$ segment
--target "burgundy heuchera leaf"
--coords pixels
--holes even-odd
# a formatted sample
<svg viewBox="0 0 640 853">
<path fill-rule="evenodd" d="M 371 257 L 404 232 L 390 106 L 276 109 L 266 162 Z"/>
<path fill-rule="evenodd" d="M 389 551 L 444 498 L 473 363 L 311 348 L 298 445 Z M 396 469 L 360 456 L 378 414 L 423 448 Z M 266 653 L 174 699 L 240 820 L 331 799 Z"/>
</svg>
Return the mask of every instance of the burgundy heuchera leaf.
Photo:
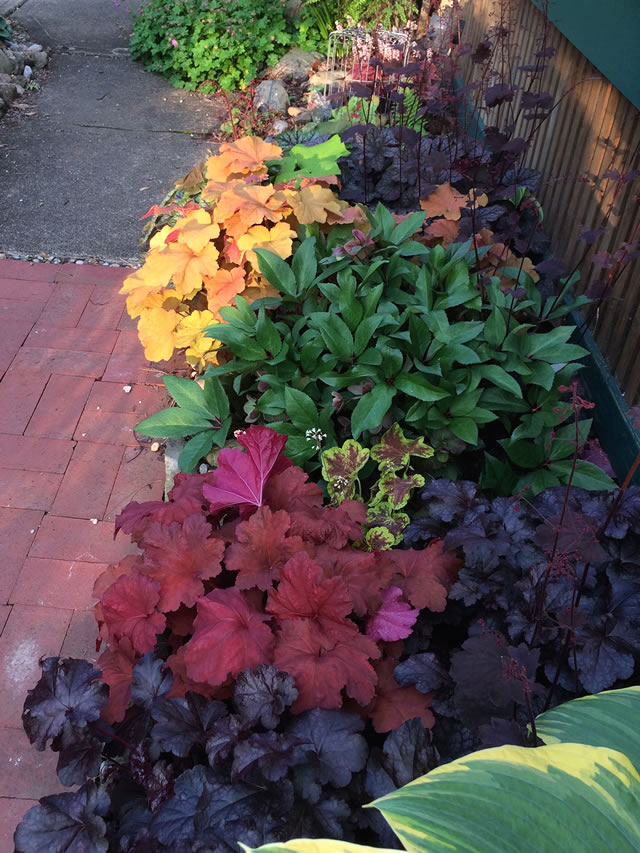
<svg viewBox="0 0 640 853">
<path fill-rule="evenodd" d="M 150 578 L 137 574 L 132 576 L 122 575 L 106 590 L 101 599 L 102 617 L 111 637 L 117 639 L 128 637 L 137 653 L 144 654 L 154 648 L 157 636 L 165 629 L 166 617 L 156 609 L 160 596 L 160 585 Z"/>
</svg>

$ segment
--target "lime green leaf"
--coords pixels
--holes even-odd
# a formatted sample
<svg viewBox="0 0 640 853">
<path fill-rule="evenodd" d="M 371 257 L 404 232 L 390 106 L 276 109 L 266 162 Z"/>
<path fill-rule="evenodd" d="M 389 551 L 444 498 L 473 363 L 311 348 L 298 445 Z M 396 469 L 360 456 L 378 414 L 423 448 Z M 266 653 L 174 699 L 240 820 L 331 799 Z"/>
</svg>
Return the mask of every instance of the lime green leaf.
<svg viewBox="0 0 640 853">
<path fill-rule="evenodd" d="M 284 183 L 296 178 L 307 177 L 325 177 L 331 175 L 340 175 L 340 169 L 336 160 L 350 153 L 338 135 L 334 135 L 328 141 L 312 146 L 296 145 L 284 156 L 280 160 L 268 161 L 269 165 L 273 165 L 278 171 L 274 183 Z"/>
</svg>

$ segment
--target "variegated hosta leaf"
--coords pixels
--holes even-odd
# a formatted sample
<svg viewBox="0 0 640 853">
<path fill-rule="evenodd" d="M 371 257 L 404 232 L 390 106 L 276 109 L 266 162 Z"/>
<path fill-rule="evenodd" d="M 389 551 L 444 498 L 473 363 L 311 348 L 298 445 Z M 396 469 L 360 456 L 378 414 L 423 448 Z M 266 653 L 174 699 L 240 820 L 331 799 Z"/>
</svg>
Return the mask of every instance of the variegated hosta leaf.
<svg viewBox="0 0 640 853">
<path fill-rule="evenodd" d="M 250 848 L 239 842 L 239 846 L 247 853 L 251 853 L 255 850 L 265 853 L 398 853 L 393 850 L 360 845 L 342 841 L 323 839 L 300 839 L 293 841 L 263 845 L 259 848 Z"/>
<path fill-rule="evenodd" d="M 409 853 L 467 852 L 480 853 L 558 853 L 562 851 L 636 853 L 640 848 L 640 776 L 627 757 L 615 750 L 578 744 L 559 744 L 535 748 L 504 746 L 471 754 L 441 767 L 373 803 L 382 813 Z"/>
</svg>

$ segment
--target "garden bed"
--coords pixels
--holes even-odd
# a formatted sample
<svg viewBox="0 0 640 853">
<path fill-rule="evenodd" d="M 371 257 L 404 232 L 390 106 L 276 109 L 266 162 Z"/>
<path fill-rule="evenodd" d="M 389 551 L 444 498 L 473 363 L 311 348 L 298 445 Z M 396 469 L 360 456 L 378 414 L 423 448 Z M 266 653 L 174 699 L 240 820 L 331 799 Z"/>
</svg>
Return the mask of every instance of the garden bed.
<svg viewBox="0 0 640 853">
<path fill-rule="evenodd" d="M 164 380 L 176 404 L 137 426 L 145 436 L 187 438 L 169 500 L 127 505 L 115 525 L 141 549 L 98 578 L 96 614 L 103 650 L 96 669 L 85 661 L 49 659 L 25 706 L 24 728 L 40 750 L 51 740 L 63 784 L 83 786 L 65 799 L 47 798 L 27 815 L 16 837 L 23 853 L 58 840 L 65 814 L 78 815 L 85 850 L 230 850 L 303 836 L 399 847 L 398 839 L 377 813 L 362 807 L 426 773 L 427 783 L 477 750 L 495 746 L 506 763 L 524 749 L 544 760 L 545 711 L 575 698 L 634 683 L 639 649 L 640 491 L 623 472 L 619 482 L 592 429 L 593 406 L 578 380 L 587 350 L 571 319 L 603 297 L 575 294 L 577 278 L 550 255 L 537 193 L 540 176 L 521 164 L 527 146 L 507 118 L 517 91 L 489 72 L 501 36 L 498 30 L 472 54 L 483 72 L 485 105 L 495 118 L 479 141 L 462 122 L 450 56 L 416 48 L 410 62 L 396 66 L 369 53 L 370 85 L 352 88 L 326 125 L 309 127 L 307 138 L 242 136 L 192 171 L 165 206 L 152 208 L 148 259 L 122 286 L 149 360 L 167 360 L 180 350 L 195 375 Z M 552 108 L 539 89 L 519 92 L 520 106 L 541 122 Z M 559 749 L 558 768 L 571 756 Z"/>
</svg>

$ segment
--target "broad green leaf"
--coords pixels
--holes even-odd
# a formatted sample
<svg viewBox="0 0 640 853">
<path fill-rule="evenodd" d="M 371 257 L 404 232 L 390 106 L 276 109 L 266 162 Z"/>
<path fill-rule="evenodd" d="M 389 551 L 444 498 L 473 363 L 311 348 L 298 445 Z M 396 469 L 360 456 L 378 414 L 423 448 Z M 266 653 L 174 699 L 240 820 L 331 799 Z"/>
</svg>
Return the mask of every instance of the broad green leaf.
<svg viewBox="0 0 640 853">
<path fill-rule="evenodd" d="M 572 484 L 577 487 L 595 491 L 602 490 L 609 490 L 617 488 L 617 484 L 600 468 L 592 463 L 582 460 L 577 461 L 572 481 Z M 563 479 L 563 482 L 568 482 L 572 467 L 572 460 L 564 460 L 551 463 L 548 469 Z"/>
<path fill-rule="evenodd" d="M 279 160 L 267 161 L 268 165 L 272 166 L 278 170 L 274 183 L 283 183 L 299 177 L 323 177 L 340 174 L 340 168 L 336 160 L 350 153 L 338 135 L 334 135 L 324 142 L 312 146 L 296 145 L 291 148 L 289 152 Z"/>
<path fill-rule="evenodd" d="M 336 357 L 345 360 L 350 359 L 354 351 L 354 341 L 352 333 L 344 321 L 336 315 L 325 312 L 319 312 L 311 315 L 309 322 L 310 326 L 318 330 L 328 350 Z"/>
<path fill-rule="evenodd" d="M 469 417 L 459 417 L 451 420 L 449 424 L 449 428 L 453 434 L 469 444 L 474 445 L 478 444 L 478 428 L 476 422 Z"/>
<path fill-rule="evenodd" d="M 211 421 L 197 412 L 184 407 L 171 407 L 158 412 L 143 420 L 135 427 L 135 431 L 148 436 L 162 438 L 191 436 L 212 427 Z"/>
<path fill-rule="evenodd" d="M 249 361 L 262 361 L 266 359 L 267 355 L 265 350 L 257 344 L 253 338 L 254 331 L 250 334 L 229 324 L 212 324 L 206 328 L 205 335 L 220 341 L 231 349 L 234 354 L 243 359 Z"/>
<path fill-rule="evenodd" d="M 205 379 L 203 390 L 207 406 L 211 413 L 221 420 L 225 420 L 229 415 L 230 410 L 228 397 L 220 381 L 217 377 L 209 377 Z"/>
<path fill-rule="evenodd" d="M 500 442 L 512 462 L 522 468 L 535 468 L 544 462 L 546 454 L 545 447 L 530 441 L 522 440 L 513 441 L 512 439 L 505 439 Z"/>
<path fill-rule="evenodd" d="M 478 751 L 437 768 L 426 775 L 374 802 L 409 853 L 534 853 L 558 853 L 562 851 L 636 853 L 640 848 L 640 777 L 628 758 L 615 750 L 578 744 L 560 744 L 535 748 L 508 746 Z"/>
<path fill-rule="evenodd" d="M 365 318 L 358 326 L 355 332 L 354 343 L 355 354 L 360 355 L 367 347 L 373 335 L 383 320 L 383 315 L 376 314 Z"/>
<path fill-rule="evenodd" d="M 317 271 L 316 246 L 316 237 L 307 237 L 301 244 L 294 255 L 291 264 L 292 270 L 298 285 L 297 290 L 302 293 L 310 287 L 316 277 Z"/>
<path fill-rule="evenodd" d="M 287 386 L 284 390 L 284 396 L 286 412 L 291 421 L 297 426 L 308 428 L 316 426 L 318 418 L 318 414 L 316 406 L 312 399 L 305 393 L 297 389 Z"/>
<path fill-rule="evenodd" d="M 498 387 L 509 392 L 517 397 L 522 398 L 523 394 L 520 384 L 508 373 L 500 366 L 493 364 L 484 364 L 472 368 L 472 372 L 491 382 Z"/>
<path fill-rule="evenodd" d="M 548 745 L 559 743 L 577 743 L 610 748 L 624 753 L 640 773 L 640 729 L 638 722 L 640 711 L 640 686 L 632 686 L 627 688 L 605 691 L 600 693 L 571 700 L 541 714 L 536 717 L 537 734 Z"/>
<path fill-rule="evenodd" d="M 278 355 L 282 346 L 282 340 L 275 325 L 267 315 L 264 308 L 260 308 L 255 330 L 255 336 L 257 344 L 274 357 Z"/>
<path fill-rule="evenodd" d="M 392 244 L 399 245 L 405 241 L 419 230 L 424 223 L 427 214 L 423 212 L 413 212 L 398 224 L 394 227 L 389 239 Z M 424 247 L 421 248 L 424 252 Z"/>
<path fill-rule="evenodd" d="M 468 391 L 456 396 L 449 406 L 449 410 L 451 414 L 457 417 L 464 416 L 473 416 L 471 414 L 476 407 L 482 393 L 481 389 L 480 391 Z"/>
<path fill-rule="evenodd" d="M 434 402 L 449 396 L 449 392 L 440 389 L 433 385 L 423 378 L 413 374 L 405 373 L 397 376 L 394 381 L 395 388 L 408 395 L 424 402 Z"/>
<path fill-rule="evenodd" d="M 203 390 L 198 383 L 194 380 L 182 377 L 168 376 L 164 376 L 163 382 L 172 399 L 180 406 L 199 413 L 205 418 L 210 418 L 217 413 L 209 410 Z"/>
<path fill-rule="evenodd" d="M 488 343 L 496 347 L 500 345 L 506 336 L 506 323 L 502 311 L 499 307 L 495 307 L 485 322 L 484 336 Z"/>
<path fill-rule="evenodd" d="M 357 439 L 364 431 L 379 427 L 384 416 L 390 408 L 395 392 L 394 388 L 386 384 L 378 384 L 370 391 L 362 396 L 356 405 L 351 417 L 351 429 L 353 437 Z"/>
<path fill-rule="evenodd" d="M 427 325 L 434 336 L 437 340 L 445 344 L 449 343 L 451 339 L 450 328 L 446 312 L 443 310 L 433 310 L 426 314 L 424 318 Z"/>
<path fill-rule="evenodd" d="M 255 253 L 258 259 L 258 264 L 260 272 L 273 287 L 282 292 L 290 296 L 294 297 L 298 296 L 298 287 L 294 273 L 290 266 L 281 258 L 276 254 L 270 251 L 263 249 L 256 249 Z"/>
<path fill-rule="evenodd" d="M 214 443 L 214 438 L 216 430 L 210 429 L 196 435 L 188 441 L 179 456 L 178 463 L 180 470 L 185 473 L 191 473 L 199 464 L 212 448 Z"/>
</svg>

